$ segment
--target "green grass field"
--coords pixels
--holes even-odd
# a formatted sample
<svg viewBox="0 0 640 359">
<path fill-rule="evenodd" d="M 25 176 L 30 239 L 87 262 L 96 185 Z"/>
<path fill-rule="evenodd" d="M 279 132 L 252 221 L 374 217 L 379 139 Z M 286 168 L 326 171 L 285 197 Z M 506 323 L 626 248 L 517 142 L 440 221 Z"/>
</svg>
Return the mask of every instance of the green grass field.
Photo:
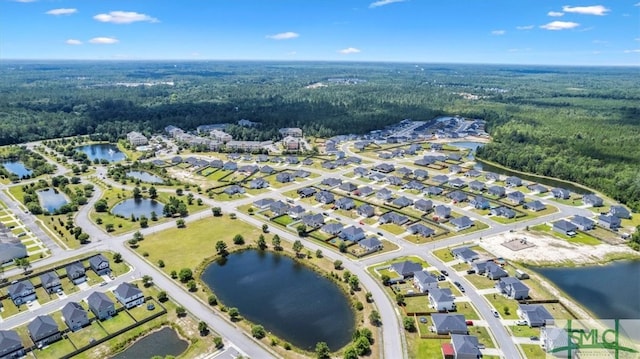
<svg viewBox="0 0 640 359">
<path fill-rule="evenodd" d="M 522 344 L 521 347 L 523 352 L 524 352 L 527 359 L 543 359 L 547 357 L 546 354 L 540 346 L 541 345 L 535 344 Z"/>
<path fill-rule="evenodd" d="M 526 326 L 510 326 L 508 327 L 514 337 L 523 337 L 540 336 L 540 329 L 538 328 L 532 328 L 528 326 L 524 325 Z"/>
<path fill-rule="evenodd" d="M 464 277 L 470 282 L 478 289 L 484 289 L 493 288 L 495 285 L 496 281 L 492 280 L 487 277 L 483 275 L 473 274 L 469 274 L 471 275 L 465 275 Z"/>
<path fill-rule="evenodd" d="M 433 254 L 442 261 L 446 263 L 455 259 L 451 253 L 449 248 L 444 248 L 433 251 Z"/>
<path fill-rule="evenodd" d="M 517 311 L 518 307 L 518 302 L 514 300 L 505 297 L 499 294 L 487 294 L 485 296 L 493 306 L 499 313 L 501 318 L 506 319 L 518 319 Z M 508 308 L 508 315 L 505 311 L 505 307 Z"/>
<path fill-rule="evenodd" d="M 491 337 L 486 327 L 473 326 L 469 326 L 468 329 L 469 331 L 469 335 L 473 335 L 478 337 L 478 341 L 483 344 L 488 348 L 495 348 L 496 346 Z"/>
</svg>

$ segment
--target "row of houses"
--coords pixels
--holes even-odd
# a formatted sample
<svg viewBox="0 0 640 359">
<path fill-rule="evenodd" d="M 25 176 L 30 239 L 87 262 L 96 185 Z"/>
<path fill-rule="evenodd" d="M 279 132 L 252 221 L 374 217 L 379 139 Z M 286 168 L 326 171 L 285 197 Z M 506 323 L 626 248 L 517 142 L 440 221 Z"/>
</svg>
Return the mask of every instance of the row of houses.
<svg viewBox="0 0 640 359">
<path fill-rule="evenodd" d="M 28 255 L 26 246 L 18 239 L 4 223 L 0 223 L 0 266 L 4 264 L 12 261 L 16 259 L 24 258 Z"/>
</svg>

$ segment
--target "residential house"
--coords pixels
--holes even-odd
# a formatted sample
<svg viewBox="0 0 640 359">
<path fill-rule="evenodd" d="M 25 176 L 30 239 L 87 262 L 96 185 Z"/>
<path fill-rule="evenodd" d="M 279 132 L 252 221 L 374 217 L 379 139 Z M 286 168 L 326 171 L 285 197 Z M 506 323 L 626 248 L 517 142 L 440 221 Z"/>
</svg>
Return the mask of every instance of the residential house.
<svg viewBox="0 0 640 359">
<path fill-rule="evenodd" d="M 321 191 L 317 193 L 316 192 L 315 199 L 316 201 L 324 204 L 328 204 L 332 203 L 336 200 L 335 199 L 334 195 L 330 192 L 326 191 Z"/>
<path fill-rule="evenodd" d="M 222 168 L 223 170 L 232 171 L 236 171 L 238 168 L 237 162 L 229 161 L 224 163 Z"/>
<path fill-rule="evenodd" d="M 410 221 L 409 220 L 406 216 L 405 216 L 395 212 L 388 212 L 380 216 L 379 221 L 380 224 L 392 223 L 398 225 L 402 225 Z"/>
<path fill-rule="evenodd" d="M 375 215 L 375 208 L 372 206 L 368 204 L 363 204 L 358 207 L 357 207 L 356 211 L 358 215 L 369 218 Z"/>
<path fill-rule="evenodd" d="M 447 183 L 449 180 L 448 176 L 444 175 L 436 175 L 431 178 L 432 181 L 438 185 L 441 185 Z"/>
<path fill-rule="evenodd" d="M 522 180 L 519 178 L 514 176 L 510 176 L 505 179 L 505 185 L 508 187 L 517 187 L 522 185 Z"/>
<path fill-rule="evenodd" d="M 417 180 L 424 180 L 428 178 L 428 172 L 425 170 L 421 169 L 417 169 L 415 170 L 414 171 L 414 175 Z"/>
<path fill-rule="evenodd" d="M 363 186 L 354 191 L 354 193 L 355 195 L 363 197 L 366 197 L 374 193 L 374 190 L 369 186 Z"/>
<path fill-rule="evenodd" d="M 93 313 L 98 320 L 102 320 L 110 318 L 116 314 L 115 304 L 105 293 L 99 292 L 93 292 L 88 296 L 87 301 L 89 308 Z"/>
<path fill-rule="evenodd" d="M 491 205 L 489 200 L 484 197 L 481 195 L 476 195 L 470 202 L 471 205 L 476 209 L 484 210 L 489 209 Z"/>
<path fill-rule="evenodd" d="M 282 141 L 285 150 L 290 151 L 296 151 L 300 149 L 300 139 L 295 137 L 290 136 L 286 136 Z"/>
<path fill-rule="evenodd" d="M 385 183 L 386 181 L 389 185 L 396 186 L 402 186 L 403 184 L 403 183 L 402 179 L 396 176 L 394 176 L 390 175 L 392 176 L 387 176 L 385 179 Z"/>
<path fill-rule="evenodd" d="M 455 188 L 463 188 L 467 186 L 467 183 L 463 180 L 459 178 L 454 178 L 448 182 L 448 185 Z"/>
<path fill-rule="evenodd" d="M 479 342 L 477 336 L 467 335 L 451 334 L 451 344 L 453 347 L 455 359 L 473 359 L 482 358 L 482 354 L 479 348 L 480 348 Z"/>
<path fill-rule="evenodd" d="M 507 195 L 507 200 L 511 202 L 511 203 L 515 205 L 519 205 L 523 203 L 525 200 L 525 196 L 522 192 L 518 191 L 514 191 L 516 192 L 512 192 Z"/>
<path fill-rule="evenodd" d="M 252 179 L 249 183 L 249 188 L 252 189 L 259 189 L 268 188 L 269 186 L 269 182 L 261 178 L 255 178 L 257 179 Z"/>
<path fill-rule="evenodd" d="M 570 199 L 571 195 L 571 193 L 568 189 L 560 188 L 553 188 L 551 191 L 554 198 L 559 199 Z"/>
<path fill-rule="evenodd" d="M 376 198 L 385 201 L 390 201 L 392 198 L 393 193 L 389 190 L 385 188 L 383 188 L 376 193 Z"/>
<path fill-rule="evenodd" d="M 343 182 L 339 187 L 339 189 L 348 192 L 352 192 L 356 190 L 358 186 L 350 182 Z"/>
<path fill-rule="evenodd" d="M 264 163 L 269 161 L 269 157 L 267 155 L 263 154 L 259 154 L 256 158 L 256 161 L 259 163 Z"/>
<path fill-rule="evenodd" d="M 297 190 L 297 194 L 302 198 L 310 197 L 316 194 L 317 192 L 317 190 L 315 188 L 311 187 L 305 187 Z"/>
<path fill-rule="evenodd" d="M 527 187 L 531 192 L 540 194 L 548 192 L 548 191 L 547 187 L 537 183 L 535 183 L 527 186 Z"/>
<path fill-rule="evenodd" d="M 342 184 L 342 180 L 337 178 L 331 177 L 327 178 L 326 178 L 321 181 L 321 185 L 323 185 L 329 187 L 336 187 Z"/>
<path fill-rule="evenodd" d="M 145 302 L 145 298 L 143 292 L 135 286 L 127 282 L 123 282 L 114 290 L 114 294 L 117 300 L 128 309 L 139 305 Z"/>
<path fill-rule="evenodd" d="M 381 163 L 372 168 L 374 169 L 373 170 L 383 173 L 389 173 L 394 171 L 396 169 L 395 168 L 393 164 L 385 163 Z"/>
<path fill-rule="evenodd" d="M 468 183 L 468 185 L 470 190 L 479 192 L 485 190 L 485 186 L 484 182 L 478 181 L 479 180 L 474 180 Z"/>
<path fill-rule="evenodd" d="M 582 203 L 586 205 L 590 205 L 594 207 L 600 207 L 604 205 L 603 199 L 593 194 L 587 194 L 582 197 Z"/>
<path fill-rule="evenodd" d="M 239 172 L 248 176 L 259 171 L 259 167 L 255 165 L 245 165 L 238 168 L 238 172 Z"/>
<path fill-rule="evenodd" d="M 486 274 L 486 270 L 487 264 L 490 262 L 486 261 L 476 261 L 471 264 L 472 269 L 474 270 L 477 275 L 482 275 Z"/>
<path fill-rule="evenodd" d="M 25 245 L 16 237 L 12 234 L 8 228 L 2 224 L 0 224 L 0 228 L 7 231 L 4 233 L 0 233 L 0 265 L 15 260 L 15 259 L 27 257 L 27 250 Z"/>
<path fill-rule="evenodd" d="M 25 355 L 25 351 L 23 346 L 22 341 L 18 333 L 14 330 L 0 330 L 0 358 L 5 359 L 9 359 L 20 358 Z"/>
<path fill-rule="evenodd" d="M 18 306 L 36 300 L 36 296 L 35 289 L 32 283 L 27 279 L 25 279 L 12 284 L 8 287 L 8 295 L 17 307 Z"/>
<path fill-rule="evenodd" d="M 631 215 L 628 209 L 623 206 L 619 205 L 612 205 L 610 208 L 609 214 L 610 214 L 619 218 L 624 219 L 630 219 Z"/>
<path fill-rule="evenodd" d="M 529 297 L 529 288 L 518 279 L 514 277 L 502 277 L 496 284 L 496 288 L 503 294 L 504 294 L 510 298 L 518 300 L 525 299 Z"/>
<path fill-rule="evenodd" d="M 504 206 L 501 206 L 497 207 L 491 208 L 490 212 L 492 215 L 499 216 L 509 219 L 512 219 L 516 217 L 517 213 L 513 210 Z"/>
<path fill-rule="evenodd" d="M 365 233 L 362 228 L 353 226 L 349 226 L 341 230 L 339 237 L 344 240 L 352 241 L 353 242 L 357 242 L 365 238 Z"/>
<path fill-rule="evenodd" d="M 563 358 L 570 359 L 577 358 L 578 352 L 578 345 L 574 343 L 571 335 L 567 332 L 565 328 L 551 327 L 545 327 L 547 326 L 541 328 L 540 335 L 541 346 L 545 352 L 559 358 Z"/>
<path fill-rule="evenodd" d="M 434 215 L 440 218 L 449 218 L 451 214 L 451 210 L 449 207 L 442 205 L 436 205 L 434 208 Z"/>
<path fill-rule="evenodd" d="M 69 302 L 62 308 L 61 312 L 65 322 L 71 331 L 76 331 L 90 324 L 87 313 L 81 305 L 76 302 Z"/>
<path fill-rule="evenodd" d="M 429 295 L 428 297 L 430 305 L 436 310 L 440 312 L 445 311 L 456 311 L 456 304 L 454 303 L 455 297 L 449 288 L 442 288 L 436 287 L 429 290 Z"/>
<path fill-rule="evenodd" d="M 528 202 L 523 205 L 523 208 L 526 209 L 536 212 L 541 211 L 546 209 L 546 205 L 540 201 L 538 200 L 534 200 L 529 202 Z"/>
<path fill-rule="evenodd" d="M 497 279 L 508 277 L 508 273 L 499 265 L 492 261 L 487 261 L 486 264 L 485 269 L 485 273 L 488 278 L 492 280 L 499 280 Z"/>
<path fill-rule="evenodd" d="M 392 201 L 392 204 L 397 207 L 402 208 L 406 207 L 413 204 L 413 201 L 406 197 L 402 196 Z"/>
<path fill-rule="evenodd" d="M 147 138 L 142 134 L 138 132 L 134 131 L 127 133 L 127 139 L 133 147 L 134 146 L 140 146 L 147 145 L 149 142 Z"/>
<path fill-rule="evenodd" d="M 343 227 L 344 226 L 340 223 L 329 223 L 322 226 L 321 229 L 324 232 L 331 235 L 337 235 L 342 231 Z"/>
<path fill-rule="evenodd" d="M 441 151 L 443 149 L 443 145 L 440 143 L 430 143 L 430 149 L 433 151 Z"/>
<path fill-rule="evenodd" d="M 268 175 L 272 174 L 277 171 L 269 165 L 264 165 L 260 170 L 261 173 Z"/>
<path fill-rule="evenodd" d="M 264 198 L 253 202 L 253 206 L 259 209 L 264 209 L 269 208 L 269 207 L 275 200 L 271 198 Z"/>
<path fill-rule="evenodd" d="M 418 263 L 406 260 L 408 261 L 396 262 L 390 266 L 389 270 L 393 271 L 403 278 L 413 277 L 415 272 L 423 271 L 422 265 Z"/>
<path fill-rule="evenodd" d="M 530 327 L 540 327 L 553 324 L 554 320 L 553 316 L 550 313 L 543 305 L 535 304 L 519 304 L 517 311 L 518 316 L 522 319 L 525 320 Z"/>
<path fill-rule="evenodd" d="M 487 190 L 487 194 L 501 198 L 505 196 L 506 192 L 505 187 L 495 185 L 490 187 Z"/>
<path fill-rule="evenodd" d="M 447 160 L 458 161 L 458 162 L 462 160 L 462 156 L 460 154 L 456 153 L 450 153 L 446 155 L 447 159 Z"/>
<path fill-rule="evenodd" d="M 291 173 L 287 172 L 281 172 L 276 175 L 276 181 L 280 183 L 286 183 L 293 182 L 295 179 L 293 175 Z"/>
<path fill-rule="evenodd" d="M 451 254 L 457 259 L 461 260 L 464 262 L 470 263 L 475 260 L 479 259 L 479 257 L 478 253 L 474 251 L 467 247 L 459 247 L 451 250 Z"/>
<path fill-rule="evenodd" d="M 577 227 L 576 225 L 572 223 L 565 220 L 560 220 L 553 223 L 553 230 L 560 233 L 565 235 L 572 236 L 576 235 Z"/>
<path fill-rule="evenodd" d="M 402 167 L 397 169 L 396 168 L 396 172 L 399 176 L 404 177 L 411 175 L 413 172 L 412 170 L 406 167 Z"/>
<path fill-rule="evenodd" d="M 463 192 L 458 190 L 451 192 L 446 196 L 450 199 L 455 203 L 460 203 L 464 202 L 468 200 L 468 196 Z"/>
<path fill-rule="evenodd" d="M 36 347 L 41 348 L 62 338 L 57 324 L 53 318 L 49 315 L 41 315 L 34 318 L 27 326 L 29 335 Z"/>
<path fill-rule="evenodd" d="M 374 237 L 369 237 L 364 239 L 363 239 L 358 242 L 358 245 L 362 248 L 368 253 L 383 249 L 383 244 L 378 238 Z"/>
<path fill-rule="evenodd" d="M 89 259 L 89 264 L 92 270 L 99 276 L 103 275 L 107 275 L 111 272 L 109 260 L 101 254 L 99 254 L 94 256 Z"/>
<path fill-rule="evenodd" d="M 455 218 L 451 219 L 450 222 L 454 227 L 456 231 L 459 231 L 467 229 L 473 226 L 474 225 L 474 221 L 470 219 L 470 218 L 466 216 L 461 216 L 463 217 Z"/>
<path fill-rule="evenodd" d="M 432 210 L 433 208 L 433 202 L 430 200 L 419 199 L 413 203 L 414 207 L 415 208 L 423 212 L 428 212 Z"/>
<path fill-rule="evenodd" d="M 55 271 L 50 271 L 44 273 L 40 275 L 41 285 L 42 287 L 47 293 L 52 294 L 57 292 L 62 289 L 61 281 Z"/>
<path fill-rule="evenodd" d="M 287 214 L 291 206 L 286 203 L 279 200 L 270 204 L 269 209 L 272 212 L 277 216 Z"/>
<path fill-rule="evenodd" d="M 607 215 L 601 214 L 598 218 L 598 224 L 603 227 L 612 230 L 616 230 L 621 227 L 621 219 L 615 216 L 608 214 Z"/>
<path fill-rule="evenodd" d="M 588 218 L 579 215 L 575 215 L 574 217 L 570 219 L 570 222 L 575 225 L 579 229 L 582 231 L 587 231 L 592 229 L 595 228 L 595 222 L 592 220 Z"/>
<path fill-rule="evenodd" d="M 424 237 L 429 237 L 435 234 L 435 231 L 429 227 L 428 227 L 421 223 L 417 223 L 415 224 L 410 226 L 406 231 L 414 235 L 418 235 Z"/>
<path fill-rule="evenodd" d="M 303 137 L 303 133 L 302 129 L 298 128 L 280 128 L 279 131 L 283 138 L 289 136 L 298 138 Z"/>
<path fill-rule="evenodd" d="M 455 314 L 433 313 L 431 317 L 436 334 L 440 335 L 459 334 L 468 334 L 468 331 L 464 315 Z"/>
<path fill-rule="evenodd" d="M 304 224 L 308 227 L 314 228 L 318 228 L 324 224 L 324 216 L 321 214 L 308 214 L 310 215 L 303 216 L 302 219 L 303 224 Z"/>
<path fill-rule="evenodd" d="M 485 172 L 485 179 L 488 181 L 499 181 L 500 179 L 500 175 L 496 173 L 490 172 Z"/>
<path fill-rule="evenodd" d="M 425 293 L 437 288 L 438 284 L 438 280 L 432 275 L 428 272 L 422 270 L 420 271 L 415 271 L 413 274 L 413 284 L 416 289 L 421 293 Z"/>
<path fill-rule="evenodd" d="M 224 163 L 222 160 L 217 159 L 210 161 L 210 162 L 209 166 L 213 168 L 220 169 L 224 167 Z"/>
<path fill-rule="evenodd" d="M 476 178 L 480 176 L 481 176 L 482 172 L 479 171 L 474 169 L 472 169 L 468 171 L 464 174 L 466 176 L 464 177 L 469 177 Z"/>
<path fill-rule="evenodd" d="M 421 191 L 426 187 L 423 183 L 416 180 L 410 180 L 410 181 L 404 184 L 403 187 L 405 189 Z"/>
<path fill-rule="evenodd" d="M 226 143 L 233 140 L 232 136 L 229 134 L 223 131 L 218 129 L 215 129 L 209 132 L 210 137 L 219 142 Z"/>
<path fill-rule="evenodd" d="M 296 219 L 300 218 L 306 211 L 307 210 L 303 207 L 299 205 L 294 206 L 290 207 L 287 213 L 291 218 Z"/>
<path fill-rule="evenodd" d="M 354 174 L 360 176 L 360 177 L 364 177 L 368 175 L 369 174 L 369 170 L 363 167 L 358 167 L 354 168 Z"/>
<path fill-rule="evenodd" d="M 245 190 L 241 187 L 238 185 L 229 185 L 231 186 L 227 186 L 223 191 L 223 193 L 224 193 L 231 196 L 232 195 L 245 193 Z"/>
<path fill-rule="evenodd" d="M 306 178 L 310 176 L 311 172 L 305 170 L 299 169 L 295 171 L 293 175 L 297 178 Z"/>
<path fill-rule="evenodd" d="M 322 168 L 329 170 L 332 170 L 338 167 L 338 164 L 334 161 L 326 161 L 321 164 Z"/>
<path fill-rule="evenodd" d="M 69 264 L 65 267 L 67 278 L 77 285 L 86 281 L 85 269 L 81 262 L 74 262 Z"/>
<path fill-rule="evenodd" d="M 435 186 L 430 186 L 423 190 L 423 192 L 430 196 L 435 195 L 435 196 L 440 195 L 443 193 L 443 189 L 439 187 Z"/>
</svg>

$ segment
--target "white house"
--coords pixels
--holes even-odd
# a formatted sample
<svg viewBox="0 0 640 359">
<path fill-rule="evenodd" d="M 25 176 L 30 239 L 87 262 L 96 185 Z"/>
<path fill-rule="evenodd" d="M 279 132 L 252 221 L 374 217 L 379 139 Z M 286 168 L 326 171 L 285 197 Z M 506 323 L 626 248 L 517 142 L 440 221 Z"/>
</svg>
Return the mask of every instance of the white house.
<svg viewBox="0 0 640 359">
<path fill-rule="evenodd" d="M 455 298 L 449 288 L 437 288 L 430 289 L 428 295 L 430 304 L 435 310 L 440 311 L 452 311 L 456 310 L 456 305 L 454 302 Z"/>
<path fill-rule="evenodd" d="M 114 294 L 120 303 L 124 305 L 128 309 L 139 305 L 145 302 L 145 297 L 141 290 L 129 283 L 125 282 L 121 284 L 114 290 Z"/>
</svg>

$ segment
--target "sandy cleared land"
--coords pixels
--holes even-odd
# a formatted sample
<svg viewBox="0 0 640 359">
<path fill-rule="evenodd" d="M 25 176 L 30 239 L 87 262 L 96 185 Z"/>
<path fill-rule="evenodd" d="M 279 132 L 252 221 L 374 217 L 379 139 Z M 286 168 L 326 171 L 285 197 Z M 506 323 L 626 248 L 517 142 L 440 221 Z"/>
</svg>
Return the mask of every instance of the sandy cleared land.
<svg viewBox="0 0 640 359">
<path fill-rule="evenodd" d="M 590 264 L 602 262 L 607 255 L 615 253 L 638 255 L 639 254 L 624 244 L 618 245 L 612 245 L 604 243 L 594 246 L 582 245 L 578 245 L 559 239 L 550 236 L 535 234 L 524 231 L 518 231 L 516 232 L 504 233 L 491 237 L 482 239 L 479 243 L 481 246 L 494 255 L 510 260 L 524 262 L 531 264 L 536 264 L 563 263 L 572 262 L 576 264 Z M 536 245 L 532 247 L 516 251 L 511 250 L 502 244 L 508 241 L 513 240 L 519 241 L 526 238 L 527 243 Z"/>
</svg>

